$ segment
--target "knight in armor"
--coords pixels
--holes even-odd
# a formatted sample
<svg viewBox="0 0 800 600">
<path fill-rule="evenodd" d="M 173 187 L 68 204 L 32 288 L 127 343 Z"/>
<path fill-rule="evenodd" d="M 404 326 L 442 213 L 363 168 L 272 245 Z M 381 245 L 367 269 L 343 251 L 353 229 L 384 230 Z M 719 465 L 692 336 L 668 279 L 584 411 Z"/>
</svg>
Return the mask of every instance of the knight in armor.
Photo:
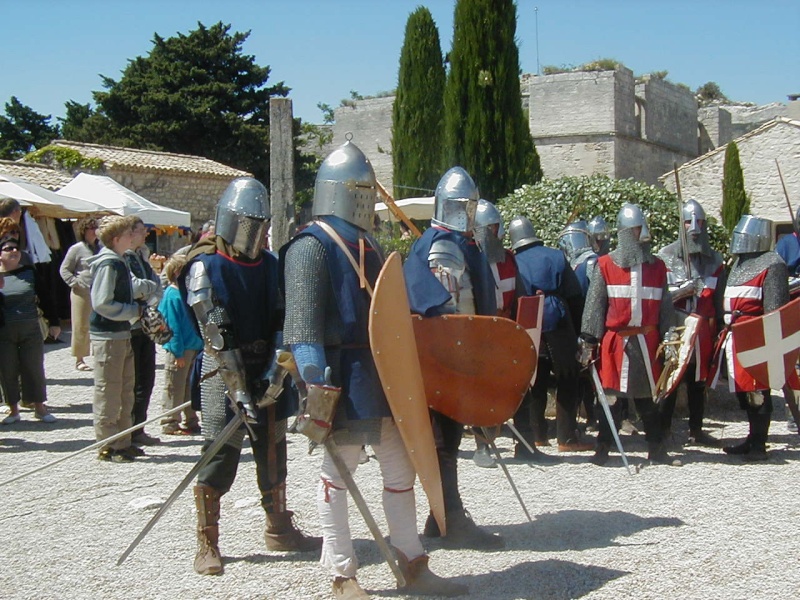
<svg viewBox="0 0 800 600">
<path fill-rule="evenodd" d="M 659 410 L 653 400 L 662 365 L 655 356 L 659 342 L 669 332 L 674 320 L 674 309 L 667 288 L 667 269 L 663 261 L 650 253 L 650 236 L 645 217 L 638 205 L 625 203 L 617 215 L 617 249 L 599 258 L 587 294 L 579 343 L 582 363 L 588 365 L 593 356 L 599 352 L 597 367 L 602 385 L 610 401 L 632 398 L 644 424 L 649 461 L 678 466 L 680 462 L 671 458 L 665 448 Z M 602 465 L 607 461 L 612 438 L 611 428 L 607 420 L 601 418 L 595 454 L 590 461 Z"/>
<path fill-rule="evenodd" d="M 265 543 L 269 551 L 311 551 L 319 548 L 322 540 L 304 536 L 293 524 L 293 512 L 287 509 L 286 490 L 287 464 L 286 420 L 295 407 L 286 392 L 274 403 L 261 407 L 263 394 L 263 375 L 269 368 L 280 341 L 283 318 L 283 304 L 279 291 L 278 260 L 262 248 L 270 217 L 268 193 L 261 183 L 251 178 L 238 178 L 231 182 L 217 205 L 215 233 L 203 238 L 191 249 L 180 281 L 181 293 L 194 315 L 204 344 L 201 390 L 204 442 L 204 452 L 238 411 L 245 411 L 247 425 L 237 430 L 199 473 L 194 491 L 198 520 L 197 526 L 198 548 L 193 568 L 200 574 L 220 574 L 223 570 L 222 558 L 218 547 L 220 500 L 233 484 L 239 462 L 245 431 L 249 434 L 262 506 L 266 514 Z"/>
<path fill-rule="evenodd" d="M 597 263 L 598 256 L 595 248 L 598 243 L 590 237 L 589 224 L 584 220 L 579 220 L 567 225 L 558 236 L 558 246 L 564 253 L 578 280 L 585 300 L 591 278 Z M 582 404 L 586 415 L 587 426 L 595 427 L 597 421 L 594 408 L 595 400 L 593 386 L 586 370 L 582 370 L 578 382 L 579 405 Z M 602 221 L 604 240 L 599 241 L 607 241 L 607 232 L 605 228 L 605 221 Z M 595 221 L 603 219 L 600 217 L 595 217 Z M 599 235 L 601 230 L 597 229 Z"/>
<path fill-rule="evenodd" d="M 591 244 L 594 251 L 599 257 L 609 253 L 610 248 L 610 231 L 604 218 L 598 215 L 589 220 L 587 224 L 587 228 Z"/>
<path fill-rule="evenodd" d="M 328 417 L 304 422 L 304 433 L 313 439 L 311 430 L 323 420 L 321 441 L 330 434 L 349 472 L 356 472 L 362 446 L 369 443 L 380 463 L 383 482 L 383 507 L 391 540 L 407 584 L 401 591 L 406 594 L 452 596 L 466 593 L 466 587 L 436 576 L 428 569 L 428 560 L 417 533 L 414 485 L 416 475 L 383 391 L 369 345 L 368 323 L 371 292 L 383 263 L 382 249 L 370 234 L 375 210 L 377 184 L 372 166 L 360 149 L 349 141 L 329 154 L 317 173 L 312 211 L 313 221 L 280 250 L 287 304 L 284 337 L 290 346 L 307 391 L 309 415 L 319 406 Z M 334 597 L 349 600 L 369 598 L 355 579 L 358 566 L 348 522 L 348 489 L 326 444 L 317 499 L 323 534 L 321 563 L 332 577 Z"/>
<path fill-rule="evenodd" d="M 722 314 L 722 293 L 725 287 L 726 276 L 722 256 L 711 248 L 708 236 L 705 210 L 696 200 L 690 199 L 683 205 L 682 214 L 683 226 L 686 233 L 686 248 L 690 270 L 687 274 L 687 262 L 680 239 L 662 248 L 659 255 L 667 267 L 668 288 L 680 324 L 693 312 L 702 318 L 698 325 L 698 331 L 692 360 L 686 369 L 683 380 L 686 385 L 689 415 L 689 445 L 718 446 L 717 440 L 702 430 L 706 395 L 706 382 L 710 368 L 717 331 L 716 323 L 717 315 Z M 663 419 L 662 424 L 665 434 L 670 431 L 677 395 L 677 390 L 666 397 L 661 408 Z"/>
<path fill-rule="evenodd" d="M 485 255 L 492 273 L 495 287 L 495 298 L 498 315 L 507 318 L 513 318 L 516 311 L 516 282 L 517 268 L 513 252 L 503 247 L 504 228 L 502 216 L 494 204 L 484 199 L 480 199 L 477 206 L 474 229 L 474 238 L 480 249 Z M 477 466 L 484 468 L 496 468 L 496 463 L 489 451 L 489 446 L 480 428 L 473 427 L 476 444 L 476 450 L 473 456 L 473 460 Z"/>
<path fill-rule="evenodd" d="M 724 288 L 724 328 L 721 333 L 715 355 L 718 359 L 712 368 L 711 386 L 715 386 L 719 378 L 723 365 L 727 368 L 729 390 L 735 393 L 741 408 L 746 411 L 749 423 L 749 434 L 741 444 L 724 447 L 726 453 L 739 456 L 748 461 L 767 460 L 766 446 L 772 411 L 771 391 L 763 388 L 746 372 L 737 359 L 735 343 L 730 331 L 730 326 L 776 310 L 789 301 L 788 272 L 786 264 L 777 253 L 770 250 L 772 235 L 772 221 L 745 214 L 734 228 L 729 252 L 737 256 Z"/>
<path fill-rule="evenodd" d="M 539 350 L 537 374 L 514 419 L 519 432 L 530 437 L 531 446 L 549 446 L 548 424 L 545 416 L 548 389 L 553 383 L 556 388 L 556 424 L 558 449 L 562 452 L 588 451 L 594 445 L 581 440 L 577 428 L 578 374 L 579 366 L 576 360 L 577 337 L 584 301 L 579 282 L 562 251 L 544 246 L 528 217 L 518 216 L 509 223 L 509 233 L 518 268 L 517 296 L 531 296 L 541 292 L 544 296 L 542 339 Z M 515 458 L 535 461 L 538 457 L 534 456 L 526 446 L 518 443 L 515 448 Z"/>
<path fill-rule="evenodd" d="M 412 246 L 403 267 L 411 311 L 425 317 L 455 314 L 497 315 L 494 279 L 485 256 L 474 241 L 473 230 L 480 192 L 471 177 L 462 167 L 453 167 L 444 174 L 436 187 L 432 225 Z M 449 547 L 484 549 L 502 548 L 505 544 L 503 539 L 478 527 L 465 509 L 458 486 L 458 453 L 463 433 L 463 425 L 439 412 L 430 410 L 442 481 L 447 527 L 447 533 L 442 542 Z M 441 533 L 432 514 L 428 517 L 423 534 L 428 537 L 439 537 Z"/>
<path fill-rule="evenodd" d="M 793 298 L 800 293 L 800 208 L 798 208 L 793 221 L 793 233 L 782 236 L 778 241 L 775 247 L 775 252 L 779 254 L 788 267 L 790 292 Z"/>
</svg>

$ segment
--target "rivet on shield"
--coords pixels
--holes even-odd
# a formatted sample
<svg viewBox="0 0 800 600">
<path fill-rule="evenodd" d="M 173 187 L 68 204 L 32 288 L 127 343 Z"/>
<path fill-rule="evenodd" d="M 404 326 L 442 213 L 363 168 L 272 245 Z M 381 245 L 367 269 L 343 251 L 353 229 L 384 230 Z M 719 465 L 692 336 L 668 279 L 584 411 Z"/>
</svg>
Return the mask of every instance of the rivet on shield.
<svg viewBox="0 0 800 600">
<path fill-rule="evenodd" d="M 457 345 L 459 345 L 459 347 L 462 343 L 461 341 L 457 341 Z"/>
</svg>

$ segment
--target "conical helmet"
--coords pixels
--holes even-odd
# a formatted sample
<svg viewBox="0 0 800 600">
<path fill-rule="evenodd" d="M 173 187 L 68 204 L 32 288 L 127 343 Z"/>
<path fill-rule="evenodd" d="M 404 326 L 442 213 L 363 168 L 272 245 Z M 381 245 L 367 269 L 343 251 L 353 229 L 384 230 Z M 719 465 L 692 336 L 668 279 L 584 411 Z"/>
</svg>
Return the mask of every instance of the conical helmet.
<svg viewBox="0 0 800 600">
<path fill-rule="evenodd" d="M 439 181 L 435 193 L 434 217 L 431 223 L 454 231 L 467 232 L 473 229 L 479 194 L 478 188 L 469 174 L 461 167 L 456 166 L 448 170 Z"/>
</svg>

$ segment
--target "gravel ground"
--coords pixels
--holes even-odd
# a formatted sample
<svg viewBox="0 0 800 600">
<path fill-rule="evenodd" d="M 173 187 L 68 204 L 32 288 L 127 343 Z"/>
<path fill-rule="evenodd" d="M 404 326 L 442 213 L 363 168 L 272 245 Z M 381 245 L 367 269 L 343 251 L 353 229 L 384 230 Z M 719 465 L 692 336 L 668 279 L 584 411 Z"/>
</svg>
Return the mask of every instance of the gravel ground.
<svg viewBox="0 0 800 600">
<path fill-rule="evenodd" d="M 800 471 L 798 436 L 788 432 L 782 402 L 779 398 L 770 437 L 770 461 L 750 466 L 717 450 L 680 449 L 685 467 L 649 466 L 630 477 L 615 454 L 606 468 L 587 464 L 588 454 L 561 454 L 559 464 L 542 468 L 508 460 L 508 467 L 534 520 L 528 522 L 500 469 L 478 469 L 471 461 L 472 440 L 465 438 L 460 469 L 462 494 L 476 521 L 507 538 L 506 550 L 488 553 L 447 550 L 425 539 L 434 571 L 469 585 L 472 599 L 661 599 L 665 598 L 758 599 L 795 597 L 800 586 L 798 525 L 800 509 L 795 493 Z M 131 465 L 99 462 L 91 451 L 0 489 L 7 505 L 0 518 L 0 599 L 329 599 L 330 581 L 313 554 L 287 555 L 266 552 L 262 535 L 264 518 L 259 505 L 252 457 L 246 448 L 235 486 L 222 500 L 221 543 L 227 569 L 222 577 L 200 577 L 193 572 L 195 510 L 190 493 L 183 494 L 122 566 L 114 563 L 197 459 L 200 439 L 162 436 L 165 442 Z M 92 444 L 91 374 L 74 370 L 68 346 L 47 346 L 48 405 L 60 421 L 50 425 L 33 420 L 31 411 L 23 411 L 23 422 L 0 428 L 0 481 L 4 481 Z M 306 531 L 318 531 L 314 495 L 321 455 L 307 455 L 305 439 L 293 435 L 289 445 L 289 505 Z M 358 580 L 373 596 L 402 598 L 355 508 L 351 506 L 351 524 L 361 567 Z M 708 423 L 711 434 L 729 441 L 746 435 L 743 415 L 728 396 L 711 402 Z M 355 476 L 383 531 L 378 464 L 372 458 Z M 633 463 L 643 464 L 646 450 L 642 436 L 622 436 Z M 161 356 L 151 415 L 160 413 Z M 427 512 L 427 504 L 418 486 L 418 523 L 421 531 Z M 686 419 L 675 422 L 675 444 L 686 439 Z M 513 457 L 511 440 L 502 436 L 497 443 L 505 457 Z M 161 428 L 151 424 L 147 432 L 158 436 Z"/>
</svg>

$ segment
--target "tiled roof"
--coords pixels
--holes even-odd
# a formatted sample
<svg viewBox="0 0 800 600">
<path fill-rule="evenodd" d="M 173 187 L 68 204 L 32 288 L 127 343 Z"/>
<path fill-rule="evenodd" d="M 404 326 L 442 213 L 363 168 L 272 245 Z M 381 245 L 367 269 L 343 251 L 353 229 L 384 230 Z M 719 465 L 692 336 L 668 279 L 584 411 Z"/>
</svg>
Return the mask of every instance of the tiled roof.
<svg viewBox="0 0 800 600">
<path fill-rule="evenodd" d="M 0 173 L 23 179 L 52 191 L 56 191 L 60 189 L 72 180 L 73 176 L 68 172 L 55 169 L 47 165 L 32 163 L 0 160 Z"/>
<path fill-rule="evenodd" d="M 181 172 L 193 174 L 199 176 L 232 178 L 246 176 L 251 174 L 203 157 L 146 150 L 108 146 L 76 142 L 65 140 L 53 140 L 52 145 L 78 150 L 84 157 L 102 159 L 108 169 L 118 168 L 139 171 Z"/>
</svg>

